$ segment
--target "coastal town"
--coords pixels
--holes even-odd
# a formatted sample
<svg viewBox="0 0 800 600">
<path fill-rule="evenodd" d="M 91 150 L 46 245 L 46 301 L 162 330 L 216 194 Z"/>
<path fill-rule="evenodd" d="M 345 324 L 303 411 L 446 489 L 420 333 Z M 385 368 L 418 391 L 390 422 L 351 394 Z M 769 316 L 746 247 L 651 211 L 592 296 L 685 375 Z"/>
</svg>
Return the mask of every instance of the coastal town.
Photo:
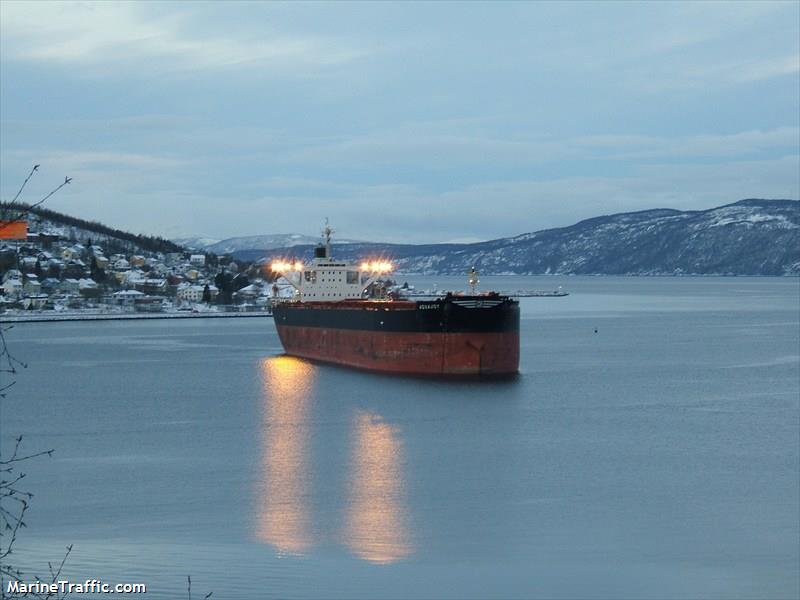
<svg viewBox="0 0 800 600">
<path fill-rule="evenodd" d="M 276 290 L 261 266 L 238 263 L 229 257 L 218 257 L 211 253 L 178 252 L 151 252 L 135 247 L 126 250 L 117 241 L 106 237 L 92 240 L 90 232 L 83 236 L 57 228 L 29 231 L 13 239 L 3 239 L 0 244 L 0 314 L 5 318 L 17 316 L 51 318 L 70 315 L 121 317 L 127 315 L 182 316 L 218 313 L 269 313 L 270 299 Z"/>
</svg>

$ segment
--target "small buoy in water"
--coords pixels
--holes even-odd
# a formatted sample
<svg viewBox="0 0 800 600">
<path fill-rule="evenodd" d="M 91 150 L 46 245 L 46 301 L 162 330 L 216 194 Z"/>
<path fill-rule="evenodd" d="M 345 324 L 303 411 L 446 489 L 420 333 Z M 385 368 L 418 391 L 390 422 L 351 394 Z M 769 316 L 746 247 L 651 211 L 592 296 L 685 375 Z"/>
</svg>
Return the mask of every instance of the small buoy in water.
<svg viewBox="0 0 800 600">
<path fill-rule="evenodd" d="M 594 330 L 594 333 L 598 333 L 598 329 L 596 327 Z"/>
</svg>

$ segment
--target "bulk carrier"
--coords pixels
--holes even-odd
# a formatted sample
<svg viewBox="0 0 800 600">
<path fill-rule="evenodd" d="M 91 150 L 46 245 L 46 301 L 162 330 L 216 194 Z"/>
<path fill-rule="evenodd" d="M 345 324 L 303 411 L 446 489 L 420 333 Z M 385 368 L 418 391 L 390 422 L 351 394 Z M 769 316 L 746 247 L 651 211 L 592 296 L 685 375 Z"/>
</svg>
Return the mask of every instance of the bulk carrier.
<svg viewBox="0 0 800 600">
<path fill-rule="evenodd" d="M 311 263 L 276 261 L 271 264 L 272 271 L 282 276 L 294 287 L 294 298 L 273 302 L 273 315 L 279 337 L 286 353 L 298 357 L 376 371 L 401 374 L 469 376 L 511 376 L 519 371 L 519 302 L 493 292 L 476 294 L 477 275 L 473 268 L 470 280 L 471 294 L 448 293 L 440 298 L 421 301 L 404 300 L 388 296 L 378 280 L 392 270 L 391 263 L 381 260 L 352 264 L 331 257 L 331 228 L 325 225 L 324 242 L 317 247 Z"/>
</svg>

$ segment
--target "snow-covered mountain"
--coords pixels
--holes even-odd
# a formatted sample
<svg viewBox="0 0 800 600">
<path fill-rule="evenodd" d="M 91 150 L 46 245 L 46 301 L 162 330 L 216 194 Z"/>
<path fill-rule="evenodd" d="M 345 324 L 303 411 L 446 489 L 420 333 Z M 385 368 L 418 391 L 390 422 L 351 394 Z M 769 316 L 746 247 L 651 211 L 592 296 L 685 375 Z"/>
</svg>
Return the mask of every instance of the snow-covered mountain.
<svg viewBox="0 0 800 600">
<path fill-rule="evenodd" d="M 660 275 L 698 274 L 709 275 L 800 275 L 800 202 L 793 200 L 768 200 L 750 199 L 704 211 L 682 211 L 670 209 L 657 209 L 592 218 L 568 227 L 540 231 L 502 239 L 470 244 L 396 245 L 359 243 L 335 246 L 335 254 L 338 258 L 356 260 L 375 255 L 391 256 L 399 271 L 435 274 L 463 274 L 473 265 L 484 274 L 615 274 Z M 274 254 L 310 257 L 313 246 L 295 246 L 291 252 L 276 250 Z M 235 255 L 250 260 L 264 258 L 265 253 L 241 251 Z"/>
<path fill-rule="evenodd" d="M 188 249 L 202 251 L 219 242 L 219 238 L 204 237 L 195 237 L 175 238 L 171 240 L 177 244 Z"/>
<path fill-rule="evenodd" d="M 235 237 L 221 240 L 217 239 L 200 237 L 192 238 L 183 238 L 172 240 L 176 243 L 191 249 L 207 252 L 212 252 L 218 255 L 229 254 L 250 250 L 271 250 L 277 248 L 286 248 L 301 245 L 310 245 L 318 243 L 321 238 L 300 234 L 274 234 L 270 235 L 262 235 Z M 337 243 L 344 244 L 354 242 L 351 240 L 337 239 Z"/>
</svg>

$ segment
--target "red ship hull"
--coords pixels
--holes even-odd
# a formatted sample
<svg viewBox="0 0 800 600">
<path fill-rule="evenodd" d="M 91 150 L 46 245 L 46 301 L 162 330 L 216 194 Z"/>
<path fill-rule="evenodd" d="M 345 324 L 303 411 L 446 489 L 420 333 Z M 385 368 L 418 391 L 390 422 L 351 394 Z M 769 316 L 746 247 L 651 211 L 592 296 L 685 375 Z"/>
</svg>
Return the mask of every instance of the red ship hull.
<svg viewBox="0 0 800 600">
<path fill-rule="evenodd" d="M 353 367 L 391 373 L 430 375 L 466 375 L 499 376 L 517 374 L 519 364 L 519 305 L 515 300 L 497 295 L 485 296 L 459 296 L 419 302 L 396 301 L 286 302 L 276 304 L 273 309 L 277 331 L 286 352 L 291 355 Z"/>
<path fill-rule="evenodd" d="M 286 353 L 304 358 L 388 373 L 432 375 L 471 375 L 494 376 L 517 374 L 519 364 L 519 331 L 454 333 L 450 332 L 382 332 L 279 325 L 277 329 Z"/>
</svg>

